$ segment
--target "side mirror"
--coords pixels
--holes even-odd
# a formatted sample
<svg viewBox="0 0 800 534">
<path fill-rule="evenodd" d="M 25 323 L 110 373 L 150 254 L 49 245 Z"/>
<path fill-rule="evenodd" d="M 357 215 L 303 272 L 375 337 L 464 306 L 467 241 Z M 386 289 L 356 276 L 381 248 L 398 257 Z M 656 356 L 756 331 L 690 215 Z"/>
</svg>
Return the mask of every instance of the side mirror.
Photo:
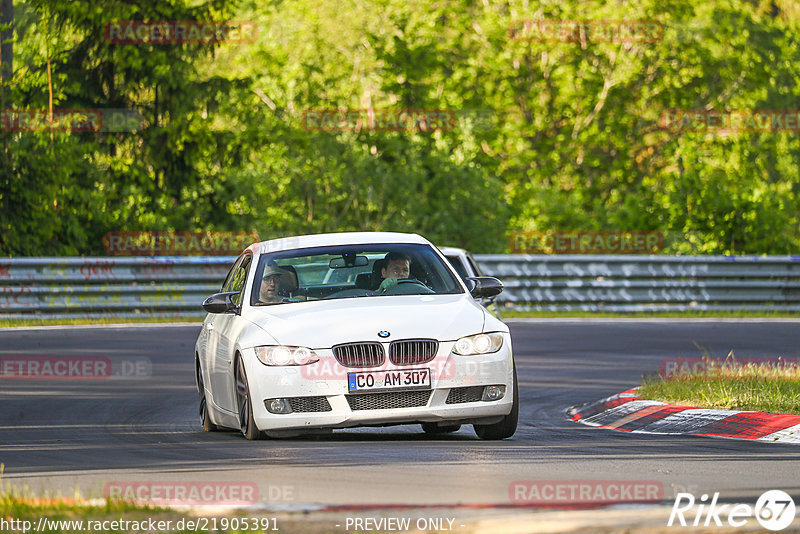
<svg viewBox="0 0 800 534">
<path fill-rule="evenodd" d="M 499 279 L 492 277 L 468 277 L 467 280 L 473 283 L 470 292 L 474 298 L 487 298 L 489 299 L 494 297 L 503 291 L 504 287 L 503 283 Z"/>
<path fill-rule="evenodd" d="M 224 292 L 211 295 L 203 302 L 202 307 L 209 313 L 217 314 L 226 313 L 237 310 L 238 306 L 231 300 L 233 296 L 239 295 L 239 292 Z"/>
</svg>

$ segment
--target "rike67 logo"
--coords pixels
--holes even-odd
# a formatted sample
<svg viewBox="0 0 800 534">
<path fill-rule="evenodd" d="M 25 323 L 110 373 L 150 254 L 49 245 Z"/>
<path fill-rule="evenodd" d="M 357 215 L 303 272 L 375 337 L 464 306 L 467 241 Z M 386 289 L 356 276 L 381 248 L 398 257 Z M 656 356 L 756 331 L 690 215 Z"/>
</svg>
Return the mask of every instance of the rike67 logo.
<svg viewBox="0 0 800 534">
<path fill-rule="evenodd" d="M 762 494 L 758 499 L 754 507 L 747 504 L 718 504 L 719 493 L 714 493 L 710 501 L 708 494 L 703 494 L 698 501 L 691 493 L 678 493 L 669 518 L 667 525 L 672 527 L 676 523 L 681 526 L 689 526 L 688 520 L 692 526 L 716 526 L 722 526 L 727 525 L 735 527 L 746 526 L 753 517 L 765 529 L 772 531 L 779 531 L 788 527 L 793 521 L 795 517 L 795 504 L 791 496 L 780 490 L 769 490 Z"/>
</svg>

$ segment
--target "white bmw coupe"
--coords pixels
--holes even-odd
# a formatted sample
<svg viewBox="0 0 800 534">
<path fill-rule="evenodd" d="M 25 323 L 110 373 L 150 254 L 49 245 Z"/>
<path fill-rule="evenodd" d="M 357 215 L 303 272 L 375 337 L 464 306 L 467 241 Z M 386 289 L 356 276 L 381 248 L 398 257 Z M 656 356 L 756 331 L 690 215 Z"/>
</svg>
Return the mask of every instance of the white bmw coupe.
<svg viewBox="0 0 800 534">
<path fill-rule="evenodd" d="M 195 346 L 196 376 L 203 429 L 210 431 L 222 428 L 240 429 L 246 438 L 283 437 L 347 427 L 420 424 L 426 433 L 437 434 L 457 431 L 462 424 L 472 424 L 480 439 L 505 439 L 515 434 L 518 416 L 518 390 L 509 329 L 475 301 L 501 293 L 503 284 L 491 276 L 461 279 L 438 249 L 420 235 L 392 233 L 338 233 L 285 238 L 253 244 L 236 259 L 219 292 L 207 298 L 202 306 L 208 313 Z"/>
</svg>

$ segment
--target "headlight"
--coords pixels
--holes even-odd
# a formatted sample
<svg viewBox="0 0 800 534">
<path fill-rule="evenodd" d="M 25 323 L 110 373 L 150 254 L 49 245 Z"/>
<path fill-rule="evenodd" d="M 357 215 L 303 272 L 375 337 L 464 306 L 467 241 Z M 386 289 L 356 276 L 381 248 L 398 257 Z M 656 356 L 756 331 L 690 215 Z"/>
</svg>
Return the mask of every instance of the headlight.
<svg viewBox="0 0 800 534">
<path fill-rule="evenodd" d="M 262 346 L 254 348 L 257 357 L 261 363 L 270 366 L 290 366 L 305 365 L 317 362 L 319 359 L 313 350 L 305 347 L 279 346 Z"/>
<path fill-rule="evenodd" d="M 487 334 L 479 334 L 460 338 L 456 343 L 453 349 L 454 354 L 465 355 L 486 354 L 496 352 L 503 346 L 503 335 L 500 333 L 489 333 Z"/>
</svg>

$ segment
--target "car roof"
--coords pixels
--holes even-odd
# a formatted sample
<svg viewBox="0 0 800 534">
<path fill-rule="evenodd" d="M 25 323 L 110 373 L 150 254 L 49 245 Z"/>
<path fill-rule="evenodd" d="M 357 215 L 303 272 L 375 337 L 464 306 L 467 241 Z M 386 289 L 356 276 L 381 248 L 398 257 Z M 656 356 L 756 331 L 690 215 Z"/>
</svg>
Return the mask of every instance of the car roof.
<svg viewBox="0 0 800 534">
<path fill-rule="evenodd" d="M 392 243 L 421 244 L 431 244 L 428 240 L 418 234 L 387 232 L 341 232 L 339 233 L 332 233 L 296 236 L 285 237 L 266 241 L 254 244 L 250 247 L 262 253 L 323 246 Z"/>
</svg>

